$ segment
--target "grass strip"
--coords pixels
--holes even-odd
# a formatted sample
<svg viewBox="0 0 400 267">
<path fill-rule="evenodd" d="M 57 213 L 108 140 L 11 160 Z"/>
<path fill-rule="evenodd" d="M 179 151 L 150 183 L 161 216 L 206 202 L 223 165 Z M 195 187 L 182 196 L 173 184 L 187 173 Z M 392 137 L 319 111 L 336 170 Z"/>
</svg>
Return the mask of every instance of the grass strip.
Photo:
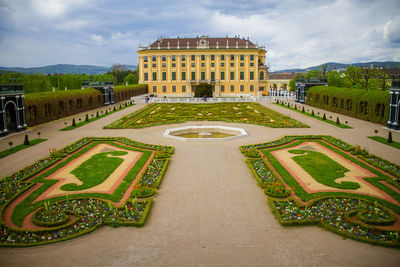
<svg viewBox="0 0 400 267">
<path fill-rule="evenodd" d="M 72 130 L 79 127 L 83 126 L 87 124 L 105 117 L 114 113 L 118 111 L 120 111 L 128 107 L 135 105 L 136 104 L 126 104 L 122 107 L 118 108 L 115 109 L 117 110 L 112 110 L 95 117 L 90 118 L 88 121 L 85 120 L 75 124 L 75 126 L 70 125 L 59 130 L 62 131 L 67 131 Z M 107 108 L 108 110 L 108 107 Z"/>
<path fill-rule="evenodd" d="M 48 139 L 42 139 L 38 138 L 38 139 L 31 140 L 29 145 L 27 145 L 21 144 L 12 148 L 5 150 L 1 151 L 0 154 L 0 159 L 17 152 L 19 151 L 35 145 L 45 141 Z"/>
<path fill-rule="evenodd" d="M 398 142 L 393 141 L 392 143 L 388 143 L 387 139 L 383 137 L 377 136 L 369 136 L 367 137 L 373 140 L 381 143 L 395 148 L 400 149 L 400 143 Z"/>
<path fill-rule="evenodd" d="M 330 124 L 340 128 L 347 129 L 352 129 L 352 127 L 341 123 L 339 124 L 335 121 L 334 121 L 327 119 L 324 120 L 323 118 L 317 115 L 312 115 L 311 113 L 303 112 L 302 111 L 302 110 L 297 109 L 290 107 L 288 107 L 286 103 L 286 105 L 284 105 L 277 103 L 273 103 L 276 105 L 287 108 L 288 109 L 295 111 L 302 114 L 319 120 Z"/>
</svg>

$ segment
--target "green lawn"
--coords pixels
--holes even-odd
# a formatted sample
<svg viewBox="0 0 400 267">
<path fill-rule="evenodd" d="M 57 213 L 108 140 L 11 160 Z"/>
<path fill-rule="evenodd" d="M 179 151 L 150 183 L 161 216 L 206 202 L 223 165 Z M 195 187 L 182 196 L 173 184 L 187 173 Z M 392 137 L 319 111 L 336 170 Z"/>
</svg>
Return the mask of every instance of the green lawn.
<svg viewBox="0 0 400 267">
<path fill-rule="evenodd" d="M 352 129 L 352 127 L 347 125 L 348 124 L 343 124 L 343 122 L 340 122 L 339 124 L 335 121 L 328 119 L 324 119 L 318 115 L 306 112 L 301 112 L 303 111 L 296 108 L 296 109 L 292 107 L 288 107 L 287 104 L 284 105 L 276 103 L 275 104 L 297 112 L 302 114 L 327 123 L 335 126 L 341 128 L 348 129 Z M 296 103 L 295 105 L 297 105 Z"/>
<path fill-rule="evenodd" d="M 377 136 L 370 136 L 367 138 L 369 138 L 373 140 L 381 143 L 395 148 L 400 149 L 400 143 L 398 142 L 393 141 L 392 143 L 388 143 L 387 140 L 388 139 L 383 137 Z"/>
<path fill-rule="evenodd" d="M 349 171 L 349 170 L 327 156 L 322 153 L 316 151 L 296 149 L 288 151 L 293 154 L 299 154 L 292 159 L 298 164 L 318 182 L 327 186 L 342 189 L 357 189 L 361 186 L 357 183 L 343 181 L 345 182 L 337 183 L 335 181 L 336 179 L 344 177 L 344 174 Z"/>
<path fill-rule="evenodd" d="M 126 151 L 113 151 L 111 152 L 105 152 L 94 155 L 75 169 L 71 171 L 83 184 L 79 185 L 71 183 L 72 184 L 66 184 L 61 187 L 62 190 L 71 191 L 88 189 L 100 184 L 106 180 L 109 176 L 124 160 L 117 156 L 128 154 Z"/>
<path fill-rule="evenodd" d="M 163 124 L 180 123 L 188 121 L 220 121 L 255 124 L 271 127 L 309 127 L 300 122 L 269 109 L 257 103 L 214 103 L 194 104 L 178 103 L 176 104 L 151 104 L 105 127 L 108 128 L 140 128 Z"/>
<path fill-rule="evenodd" d="M 90 120 L 86 121 L 86 120 L 80 122 L 76 122 L 75 126 L 72 126 L 72 122 L 71 121 L 71 125 L 60 129 L 60 131 L 67 131 L 72 130 L 79 127 L 83 126 L 87 124 L 105 117 L 119 111 L 136 104 L 125 104 L 125 105 L 117 107 L 116 107 L 115 111 L 112 109 L 106 113 L 103 113 L 97 117 L 92 114 L 94 116 L 88 119 Z M 106 108 L 109 109 L 109 107 Z"/>
<path fill-rule="evenodd" d="M 6 150 L 0 152 L 0 158 L 3 158 L 11 154 L 15 153 L 19 151 L 35 145 L 45 141 L 48 139 L 42 139 L 38 138 L 38 139 L 31 140 L 29 145 L 27 145 L 21 144 Z"/>
</svg>

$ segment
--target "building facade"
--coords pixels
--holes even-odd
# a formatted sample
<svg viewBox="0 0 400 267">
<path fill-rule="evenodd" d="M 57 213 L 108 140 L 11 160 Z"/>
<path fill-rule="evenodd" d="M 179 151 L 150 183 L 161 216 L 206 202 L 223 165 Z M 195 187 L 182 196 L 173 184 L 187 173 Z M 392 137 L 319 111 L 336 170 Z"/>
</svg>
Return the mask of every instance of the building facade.
<svg viewBox="0 0 400 267">
<path fill-rule="evenodd" d="M 201 83 L 207 83 L 213 86 L 214 96 L 230 97 L 265 95 L 267 91 L 267 69 L 265 59 L 266 52 L 265 48 L 254 44 L 247 39 L 236 38 L 210 38 L 204 36 L 197 38 L 175 38 L 159 39 L 147 47 L 140 46 L 138 51 L 139 63 L 139 83 L 148 85 L 149 92 L 160 96 L 183 97 L 190 97 L 194 95 L 195 86 Z"/>
<path fill-rule="evenodd" d="M 23 88 L 22 84 L 4 84 L 0 86 L 0 136 L 6 135 L 13 132 L 25 130 L 27 126 L 25 119 L 24 94 Z"/>
<path fill-rule="evenodd" d="M 289 86 L 290 80 L 296 77 L 296 74 L 294 73 L 271 73 L 267 76 L 269 76 L 269 89 L 272 90 L 278 91 L 281 90 L 289 90 Z"/>
<path fill-rule="evenodd" d="M 400 80 L 392 80 L 392 85 L 390 89 L 390 104 L 389 119 L 387 123 L 388 128 L 391 128 L 396 130 L 400 130 Z"/>
</svg>

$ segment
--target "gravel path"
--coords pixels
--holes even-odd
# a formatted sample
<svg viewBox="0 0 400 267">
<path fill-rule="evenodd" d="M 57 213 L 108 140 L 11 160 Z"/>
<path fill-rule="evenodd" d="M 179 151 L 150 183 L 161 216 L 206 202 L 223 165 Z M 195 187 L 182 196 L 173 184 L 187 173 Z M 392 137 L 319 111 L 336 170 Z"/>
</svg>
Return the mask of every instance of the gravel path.
<svg viewBox="0 0 400 267">
<path fill-rule="evenodd" d="M 400 150 L 369 140 L 366 136 L 373 135 L 376 128 L 381 136 L 387 137 L 387 132 L 382 126 L 339 115 L 341 121 L 347 121 L 355 129 L 341 129 L 273 104 L 265 104 L 269 107 L 308 124 L 312 128 L 294 129 L 276 129 L 253 125 L 212 122 L 191 122 L 140 129 L 104 130 L 103 126 L 143 106 L 139 105 L 126 109 L 72 131 L 61 132 L 57 129 L 64 127 L 64 121 L 70 122 L 72 117 L 38 126 L 29 133 L 31 139 L 36 138 L 38 130 L 49 140 L 0 160 L 0 175 L 7 175 L 47 155 L 51 147 L 61 148 L 85 136 L 125 136 L 131 139 L 149 143 L 175 146 L 175 151 L 148 221 L 143 228 L 125 227 L 115 228 L 103 227 L 90 234 L 66 242 L 38 247 L 18 249 L 0 248 L 0 266 L 111 266 L 291 266 L 295 265 L 304 266 L 399 266 L 400 250 L 377 247 L 351 240 L 345 240 L 339 236 L 314 226 L 306 227 L 282 227 L 271 213 L 262 190 L 257 185 L 238 148 L 241 145 L 270 141 L 286 135 L 299 134 L 330 134 L 352 144 L 358 144 L 376 154 L 400 165 Z M 229 141 L 215 142 L 185 142 L 162 137 L 163 130 L 184 125 L 226 125 L 244 128 L 250 136 Z M 7 149 L 9 140 L 19 145 L 23 140 L 23 133 L 0 140 L 0 150 Z M 395 132 L 392 139 L 400 142 L 400 134 Z M 81 113 L 83 119 L 86 113 Z"/>
</svg>

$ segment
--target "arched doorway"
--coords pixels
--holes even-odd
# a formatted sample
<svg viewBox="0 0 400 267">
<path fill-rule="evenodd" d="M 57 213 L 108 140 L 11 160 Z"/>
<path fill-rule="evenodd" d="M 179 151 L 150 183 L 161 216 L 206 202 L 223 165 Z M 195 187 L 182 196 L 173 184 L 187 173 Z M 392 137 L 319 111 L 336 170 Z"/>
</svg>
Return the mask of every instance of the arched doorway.
<svg viewBox="0 0 400 267">
<path fill-rule="evenodd" d="M 17 111 L 15 103 L 11 101 L 10 101 L 5 104 L 6 118 L 6 128 L 8 131 L 9 132 L 13 132 L 17 131 Z"/>
</svg>

